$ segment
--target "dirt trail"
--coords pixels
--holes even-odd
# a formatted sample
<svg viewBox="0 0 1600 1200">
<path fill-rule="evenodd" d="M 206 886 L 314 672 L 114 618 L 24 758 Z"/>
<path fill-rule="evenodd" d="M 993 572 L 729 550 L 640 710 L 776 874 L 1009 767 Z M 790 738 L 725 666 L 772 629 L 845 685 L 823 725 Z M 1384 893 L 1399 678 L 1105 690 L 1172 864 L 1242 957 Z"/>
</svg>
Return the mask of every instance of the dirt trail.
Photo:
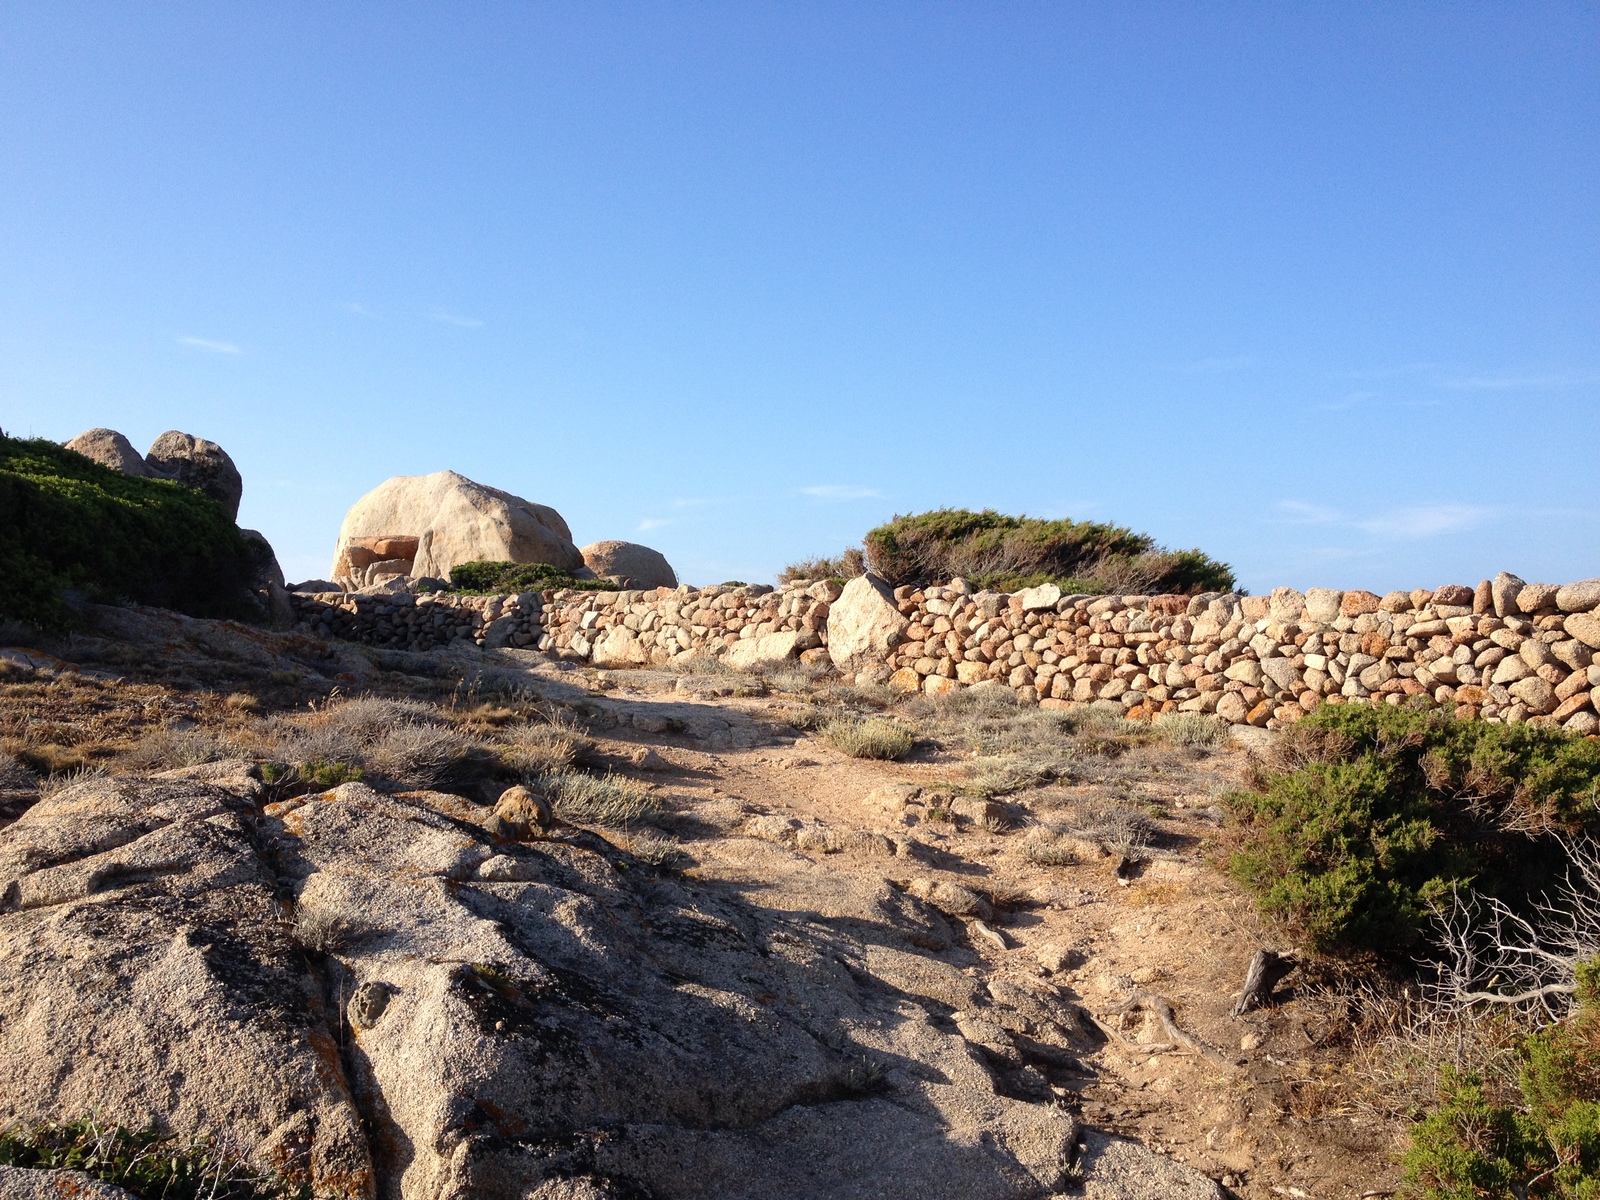
<svg viewBox="0 0 1600 1200">
<path fill-rule="evenodd" d="M 903 884 L 915 877 L 947 879 L 1002 901 L 991 924 L 1006 949 L 972 926 L 970 944 L 980 962 L 968 972 L 988 980 L 1032 974 L 1062 986 L 1112 1035 L 1082 1061 L 1091 1074 L 1066 1097 L 1088 1124 L 1139 1140 L 1220 1180 L 1239 1196 L 1355 1200 L 1393 1193 L 1398 1131 L 1350 1102 L 1356 1084 L 1324 1001 L 1297 995 L 1298 974 L 1279 985 L 1273 1008 L 1234 1019 L 1230 1011 L 1255 950 L 1276 944 L 1239 891 L 1216 867 L 1222 821 L 1216 798 L 1241 784 L 1249 752 L 1238 743 L 1177 760 L 1172 754 L 1130 755 L 1119 783 L 1126 797 L 1158 815 L 1146 858 L 1119 880 L 1116 857 L 1087 858 L 1076 865 L 1040 866 L 1024 854 L 1024 827 L 1030 819 L 1104 790 L 1100 785 L 1056 786 L 1008 796 L 1009 828 L 991 830 L 973 822 L 930 819 L 925 804 L 894 813 L 868 800 L 874 788 L 906 783 L 937 792 L 961 781 L 964 763 L 957 753 L 921 747 L 905 762 L 848 759 L 819 737 L 783 726 L 793 699 L 696 697 L 697 702 L 773 723 L 773 744 L 706 752 L 690 737 L 620 730 L 597 740 L 620 769 L 644 746 L 666 761 L 651 772 L 635 772 L 686 808 L 786 816 L 803 823 L 912 839 L 932 852 L 923 860 L 801 850 L 828 871 Z M 1219 1062 L 1167 1045 L 1158 1021 L 1141 1013 L 1119 1016 L 1118 1009 L 1135 990 L 1171 1000 L 1180 1028 L 1217 1052 Z M 640 674 L 600 677 L 609 702 L 643 710 L 682 702 L 671 681 Z M 717 839 L 689 842 L 694 874 L 709 879 L 739 877 Z"/>
</svg>

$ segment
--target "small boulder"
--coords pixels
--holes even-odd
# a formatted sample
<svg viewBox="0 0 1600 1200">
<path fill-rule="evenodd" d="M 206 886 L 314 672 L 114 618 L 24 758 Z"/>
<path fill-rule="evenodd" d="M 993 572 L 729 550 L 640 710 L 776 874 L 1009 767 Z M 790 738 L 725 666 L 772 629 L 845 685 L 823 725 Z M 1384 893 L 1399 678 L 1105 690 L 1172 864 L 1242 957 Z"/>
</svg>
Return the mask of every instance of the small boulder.
<svg viewBox="0 0 1600 1200">
<path fill-rule="evenodd" d="M 152 469 L 124 435 L 116 431 L 103 428 L 95 428 L 80 434 L 64 444 L 66 448 L 83 455 L 102 465 L 125 474 L 138 477 L 156 477 L 159 473 Z"/>
<path fill-rule="evenodd" d="M 503 791 L 495 805 L 491 819 L 495 824 L 492 831 L 506 837 L 522 840 L 548 830 L 554 821 L 550 803 L 542 796 L 521 785 L 516 785 Z"/>
<path fill-rule="evenodd" d="M 1490 584 L 1494 615 L 1503 618 L 1508 615 L 1516 615 L 1520 610 L 1518 599 L 1525 584 L 1525 580 L 1506 572 L 1500 572 Z"/>
<path fill-rule="evenodd" d="M 1557 607 L 1564 613 L 1581 613 L 1591 611 L 1600 606 L 1600 578 L 1594 578 L 1568 584 L 1558 589 L 1555 599 Z"/>
<path fill-rule="evenodd" d="M 675 572 L 663 555 L 649 547 L 625 541 L 608 540 L 591 543 L 580 550 L 584 563 L 599 577 L 612 579 L 627 587 L 641 589 L 661 587 L 675 588 L 679 585 Z"/>
<path fill-rule="evenodd" d="M 1474 589 L 1461 585 L 1446 585 L 1434 590 L 1430 603 L 1435 606 L 1470 607 L 1474 600 Z"/>
<path fill-rule="evenodd" d="M 216 443 L 175 430 L 163 433 L 152 445 L 144 460 L 153 473 L 183 483 L 218 501 L 231 519 L 236 520 L 242 493 L 242 479 L 231 457 Z"/>
</svg>

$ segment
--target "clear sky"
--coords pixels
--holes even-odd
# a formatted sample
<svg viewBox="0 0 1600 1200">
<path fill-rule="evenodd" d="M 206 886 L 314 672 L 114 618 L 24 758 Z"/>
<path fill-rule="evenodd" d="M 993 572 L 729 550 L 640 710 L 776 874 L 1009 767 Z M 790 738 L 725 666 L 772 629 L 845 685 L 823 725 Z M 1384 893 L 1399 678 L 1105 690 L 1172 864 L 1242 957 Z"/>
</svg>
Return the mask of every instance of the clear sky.
<svg viewBox="0 0 1600 1200">
<path fill-rule="evenodd" d="M 614 536 L 656 545 L 691 583 L 767 579 L 793 558 L 837 551 L 892 514 L 949 505 L 1116 521 L 1229 561 L 1245 586 L 1425 587 L 1509 570 L 1545 582 L 1600 575 L 1600 7 L 1590 4 L 862 3 L 25 3 L 0 5 L 0 427 L 60 441 L 94 425 L 121 429 L 142 449 L 168 427 L 220 441 L 246 479 L 241 522 L 267 533 L 292 580 L 325 573 L 342 512 L 384 477 L 449 468 L 558 508 L 581 543 Z"/>
</svg>

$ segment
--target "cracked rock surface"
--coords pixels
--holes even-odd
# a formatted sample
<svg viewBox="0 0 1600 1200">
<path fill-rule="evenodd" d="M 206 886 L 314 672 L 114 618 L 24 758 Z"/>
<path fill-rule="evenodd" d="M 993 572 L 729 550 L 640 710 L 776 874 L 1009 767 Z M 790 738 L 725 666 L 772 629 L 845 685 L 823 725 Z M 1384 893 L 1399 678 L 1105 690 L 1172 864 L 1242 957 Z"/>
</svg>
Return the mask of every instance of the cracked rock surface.
<svg viewBox="0 0 1600 1200">
<path fill-rule="evenodd" d="M 883 879 L 841 878 L 782 844 L 739 836 L 724 840 L 705 875 L 662 876 L 590 833 L 526 843 L 494 839 L 464 800 L 439 793 L 384 794 L 358 783 L 269 807 L 248 765 L 236 762 L 141 778 L 94 779 L 48 796 L 0 833 L 0 1120 L 72 1119 L 93 1111 L 114 1122 L 213 1136 L 322 1196 L 482 1200 L 790 1197 L 1021 1200 L 1085 1185 L 1095 1197 L 1217 1197 L 1208 1178 L 1129 1143 L 1100 1142 L 1052 1098 L 1052 1076 L 1072 1069 L 1084 1033 L 1075 1007 L 1051 986 L 991 988 L 975 977 L 960 921 Z"/>
</svg>

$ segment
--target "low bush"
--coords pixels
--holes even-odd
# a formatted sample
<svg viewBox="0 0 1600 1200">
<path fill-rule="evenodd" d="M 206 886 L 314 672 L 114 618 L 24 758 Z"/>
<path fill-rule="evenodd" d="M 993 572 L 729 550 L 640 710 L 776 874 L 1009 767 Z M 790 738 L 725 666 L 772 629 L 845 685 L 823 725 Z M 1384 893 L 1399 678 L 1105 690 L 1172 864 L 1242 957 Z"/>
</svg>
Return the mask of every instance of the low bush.
<svg viewBox="0 0 1600 1200">
<path fill-rule="evenodd" d="M 570 772 L 563 772 L 546 776 L 537 781 L 536 788 L 548 797 L 557 817 L 573 826 L 597 825 L 610 828 L 625 828 L 632 825 L 653 823 L 667 814 L 659 800 L 644 785 L 625 777 L 610 774 L 599 777 Z"/>
<path fill-rule="evenodd" d="M 619 585 L 605 579 L 580 579 L 549 564 L 478 560 L 457 565 L 450 572 L 450 591 L 467 594 L 503 595 L 557 589 L 616 591 Z"/>
<path fill-rule="evenodd" d="M 1232 590 L 1235 581 L 1230 568 L 1197 550 L 1171 551 L 1158 547 L 1151 536 L 1110 524 L 1006 516 L 991 510 L 942 509 L 915 515 L 902 515 L 868 532 L 865 539 L 867 566 L 893 584 L 928 585 L 961 576 L 976 586 L 1009 592 L 1054 581 L 1065 591 L 1083 593 L 1191 593 Z"/>
<path fill-rule="evenodd" d="M 1408 1193 L 1426 1200 L 1517 1200 L 1534 1195 L 1571 1200 L 1596 1200 L 1600 1195 L 1600 961 L 1591 961 L 1578 967 L 1578 1004 L 1571 1016 L 1526 1037 L 1518 1049 L 1522 1065 L 1518 1094 L 1498 1101 L 1478 1078 L 1445 1071 L 1439 1108 L 1416 1126 L 1404 1161 Z"/>
<path fill-rule="evenodd" d="M 1457 719 L 1438 710 L 1332 704 L 1285 731 L 1279 757 L 1257 775 L 1256 789 L 1226 798 L 1241 840 L 1231 872 L 1254 894 L 1264 914 L 1282 921 L 1309 947 L 1324 952 L 1367 950 L 1394 957 L 1407 957 L 1423 937 L 1431 907 L 1468 885 L 1515 908 L 1535 896 L 1566 859 L 1558 835 L 1600 831 L 1600 744 L 1548 728 Z"/>
<path fill-rule="evenodd" d="M 19 440 L 0 436 L 0 615 L 43 629 L 66 629 L 73 621 L 64 593 L 75 590 L 98 602 L 134 602 L 173 609 L 197 616 L 249 619 L 260 615 L 250 588 L 265 566 L 265 543 L 244 538 L 221 504 L 175 481 L 130 477 L 45 439 Z"/>
<path fill-rule="evenodd" d="M 914 744 L 914 732 L 907 726 L 890 718 L 874 717 L 863 718 L 841 717 L 830 721 L 820 729 L 822 737 L 838 750 L 851 757 L 865 759 L 898 760 L 909 754 Z"/>
<path fill-rule="evenodd" d="M 74 1122 L 16 1126 L 0 1133 L 0 1165 L 19 1168 L 78 1171 L 126 1190 L 141 1200 L 296 1200 L 309 1200 L 309 1187 L 293 1188 L 281 1181 L 261 1176 L 205 1141 L 185 1142 L 152 1129 L 135 1131 L 87 1119 Z"/>
<path fill-rule="evenodd" d="M 864 574 L 867 569 L 865 554 L 859 547 L 849 547 L 834 558 L 822 557 L 802 560 L 787 565 L 779 575 L 777 580 L 779 584 L 801 581 L 813 581 L 830 579 L 842 582 Z"/>
</svg>

